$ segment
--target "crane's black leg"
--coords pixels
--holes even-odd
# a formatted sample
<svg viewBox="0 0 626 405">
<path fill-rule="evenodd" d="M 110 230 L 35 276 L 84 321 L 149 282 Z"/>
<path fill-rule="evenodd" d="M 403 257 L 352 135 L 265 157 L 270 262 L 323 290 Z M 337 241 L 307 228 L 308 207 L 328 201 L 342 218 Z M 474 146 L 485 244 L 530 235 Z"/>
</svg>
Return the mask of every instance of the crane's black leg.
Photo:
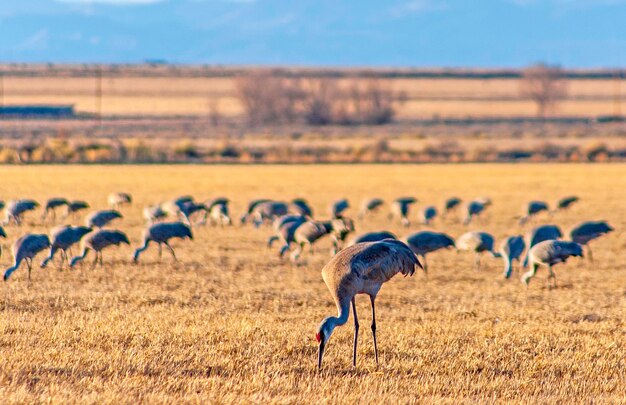
<svg viewBox="0 0 626 405">
<path fill-rule="evenodd" d="M 99 254 L 99 260 L 100 266 L 102 269 L 103 265 L 103 254 L 101 250 Z"/>
<path fill-rule="evenodd" d="M 377 368 L 379 366 L 378 353 L 377 347 L 376 330 L 375 309 L 375 296 L 370 296 L 370 298 L 372 309 L 372 319 L 371 330 L 372 328 L 374 347 L 376 364 Z"/>
<path fill-rule="evenodd" d="M 162 256 L 162 245 L 160 242 L 158 245 L 158 253 L 159 261 L 161 260 Z"/>
<path fill-rule="evenodd" d="M 98 253 L 99 252 L 95 251 L 94 259 L 91 266 L 90 270 L 96 269 L 94 268 L 96 267 L 98 260 Z"/>
<path fill-rule="evenodd" d="M 422 263 L 424 271 L 424 273 L 426 273 L 428 272 L 428 268 L 427 264 L 426 257 L 425 255 L 422 255 Z M 372 303 L 373 305 L 373 300 Z"/>
<path fill-rule="evenodd" d="M 588 243 L 587 248 L 587 252 L 589 261 L 592 265 L 593 268 L 593 262 L 594 264 L 592 252 L 590 245 Z"/>
<path fill-rule="evenodd" d="M 549 274 L 549 279 L 551 279 L 552 283 L 552 288 L 556 288 L 557 287 L 556 282 L 556 277 L 552 269 L 552 268 L 551 264 L 548 268 Z"/>
<path fill-rule="evenodd" d="M 177 261 L 177 258 L 173 249 L 169 244 L 168 242 L 164 242 L 165 246 L 168 248 L 171 253 L 173 258 L 174 258 L 175 261 Z"/>
<path fill-rule="evenodd" d="M 27 258 L 26 261 L 28 269 L 28 279 L 30 283 L 31 278 L 32 260 L 32 259 Z"/>
<path fill-rule="evenodd" d="M 481 254 L 477 253 L 475 259 L 475 270 L 478 271 L 480 270 L 480 255 Z"/>
<path fill-rule="evenodd" d="M 358 334 L 359 326 L 356 308 L 355 297 L 353 297 L 351 303 L 352 301 L 352 306 L 354 318 L 354 336 L 353 357 L 353 367 L 356 367 L 357 348 Z"/>
</svg>

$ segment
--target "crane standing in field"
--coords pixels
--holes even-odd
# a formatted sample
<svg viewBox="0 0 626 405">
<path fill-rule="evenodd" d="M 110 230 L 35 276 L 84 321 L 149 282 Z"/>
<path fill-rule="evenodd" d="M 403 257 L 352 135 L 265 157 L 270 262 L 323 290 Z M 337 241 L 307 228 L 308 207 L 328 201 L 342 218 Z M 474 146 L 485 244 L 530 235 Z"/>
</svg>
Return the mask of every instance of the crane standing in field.
<svg viewBox="0 0 626 405">
<path fill-rule="evenodd" d="M 1 225 L 7 225 L 13 220 L 16 225 L 20 226 L 22 222 L 22 218 L 23 214 L 29 211 L 36 209 L 39 205 L 36 201 L 29 199 L 22 199 L 18 200 L 13 200 L 9 201 L 5 208 L 5 218 Z"/>
<path fill-rule="evenodd" d="M 124 205 L 130 205 L 132 202 L 132 197 L 129 193 L 121 192 L 111 193 L 108 197 L 108 203 L 111 208 L 117 210 Z"/>
<path fill-rule="evenodd" d="M 304 216 L 309 218 L 313 218 L 313 210 L 307 200 L 303 198 L 294 198 L 290 203 L 288 209 L 289 213 L 291 213 L 295 215 L 299 215 Z"/>
<path fill-rule="evenodd" d="M 69 258 L 67 254 L 73 245 L 79 242 L 87 234 L 92 231 L 92 228 L 84 226 L 75 226 L 64 225 L 53 228 L 50 233 L 51 239 L 51 244 L 49 254 L 41 263 L 40 265 L 43 269 L 47 266 L 48 262 L 52 260 L 57 251 L 61 250 L 61 260 L 59 264 L 59 268 L 62 268 L 64 262 L 67 261 L 69 265 Z"/>
<path fill-rule="evenodd" d="M 408 218 L 409 209 L 411 205 L 417 202 L 417 199 L 413 197 L 402 197 L 394 200 L 391 205 L 390 210 L 389 219 L 400 218 L 401 224 L 406 227 L 410 226 L 410 221 Z"/>
<path fill-rule="evenodd" d="M 241 225 L 245 225 L 250 220 L 253 218 L 253 214 L 255 209 L 257 205 L 270 201 L 271 200 L 267 199 L 261 198 L 263 199 L 256 199 L 249 202 L 248 205 L 246 212 L 240 217 L 240 221 Z"/>
<path fill-rule="evenodd" d="M 350 209 L 350 205 L 348 200 L 344 198 L 342 198 L 332 203 L 329 208 L 329 212 L 331 216 L 331 218 L 335 219 L 336 218 L 342 218 L 345 212 L 349 207 Z"/>
<path fill-rule="evenodd" d="M 443 233 L 428 231 L 422 231 L 409 235 L 406 239 L 406 243 L 417 256 L 422 256 L 422 262 L 425 273 L 428 271 L 426 258 L 426 254 L 442 249 L 455 247 L 455 242 L 451 237 Z"/>
<path fill-rule="evenodd" d="M 41 219 L 44 223 L 50 214 L 52 221 L 56 221 L 56 208 L 69 205 L 69 201 L 65 198 L 59 197 L 54 197 L 47 200 Z"/>
<path fill-rule="evenodd" d="M 528 253 L 533 246 L 543 241 L 548 240 L 555 240 L 561 238 L 563 235 L 559 227 L 555 225 L 548 224 L 539 226 L 532 229 L 525 234 L 525 243 L 528 250 L 524 259 L 523 264 L 524 268 L 528 267 L 528 261 L 529 257 Z"/>
<path fill-rule="evenodd" d="M 358 216 L 359 219 L 363 219 L 368 215 L 377 211 L 384 203 L 383 199 L 377 198 L 368 198 L 363 200 L 361 204 L 360 210 Z"/>
<path fill-rule="evenodd" d="M 504 264 L 504 276 L 506 279 L 510 278 L 513 268 L 511 263 L 515 260 L 519 260 L 525 248 L 525 244 L 524 240 L 522 236 L 516 235 L 518 236 L 511 236 L 504 239 L 500 245 L 498 254 L 503 258 Z"/>
<path fill-rule="evenodd" d="M 433 220 L 435 219 L 438 213 L 436 208 L 433 206 L 428 206 L 426 207 L 420 211 L 421 223 L 424 225 L 430 225 Z"/>
<path fill-rule="evenodd" d="M 491 205 L 491 200 L 488 198 L 481 198 L 469 202 L 465 208 L 466 210 L 464 222 L 463 221 L 464 225 L 469 225 L 474 218 L 481 216 L 484 211 Z"/>
<path fill-rule="evenodd" d="M 122 218 L 122 214 L 118 211 L 114 210 L 102 210 L 100 211 L 95 211 L 88 215 L 85 220 L 85 223 L 87 227 L 103 228 L 105 226 L 115 219 Z"/>
<path fill-rule="evenodd" d="M 541 212 L 549 212 L 549 208 L 546 202 L 540 201 L 530 201 L 524 206 L 523 211 L 523 216 L 519 219 L 519 224 L 523 226 L 529 220 L 533 217 Z"/>
<path fill-rule="evenodd" d="M 460 198 L 456 197 L 451 197 L 446 200 L 444 204 L 443 217 L 445 218 L 449 214 L 454 211 L 461 205 L 462 201 Z"/>
<path fill-rule="evenodd" d="M 355 295 L 360 294 L 369 294 L 372 310 L 372 321 L 371 328 L 373 336 L 375 360 L 378 367 L 378 356 L 376 332 L 375 300 L 379 291 L 383 284 L 399 273 L 405 276 L 413 275 L 416 267 L 423 268 L 416 256 L 407 245 L 397 240 L 386 240 L 378 242 L 370 242 L 353 245 L 339 252 L 322 270 L 322 277 L 329 290 L 338 309 L 338 316 L 331 316 L 326 318 L 321 322 L 316 335 L 316 339 L 319 344 L 318 359 L 318 369 L 321 369 L 324 352 L 326 346 L 335 328 L 345 324 L 348 320 L 351 304 L 355 328 L 354 333 L 353 366 L 356 367 L 356 360 L 359 325 L 356 308 Z"/>
<path fill-rule="evenodd" d="M 589 242 L 604 235 L 613 231 L 614 229 L 605 221 L 587 221 L 575 226 L 570 232 L 570 239 L 575 242 L 587 248 L 587 252 L 590 262 L 593 262 L 593 258 L 591 248 Z"/>
<path fill-rule="evenodd" d="M 272 249 L 273 242 L 279 239 L 282 243 L 278 256 L 283 257 L 284 253 L 289 250 L 291 243 L 295 243 L 295 232 L 297 228 L 308 220 L 307 217 L 299 215 L 284 215 L 274 220 L 273 227 L 275 234 L 268 239 L 268 247 Z"/>
<path fill-rule="evenodd" d="M 485 232 L 481 232 L 471 231 L 473 232 L 468 232 L 460 236 L 456 241 L 455 246 L 460 250 L 472 251 L 476 253 L 475 260 L 475 266 L 476 270 L 480 270 L 480 257 L 481 253 L 486 252 L 490 253 L 494 257 L 498 257 L 498 254 L 494 252 L 494 240 L 493 236 Z"/>
<path fill-rule="evenodd" d="M 4 281 L 7 281 L 13 272 L 18 269 L 22 261 L 26 261 L 28 269 L 28 280 L 31 281 L 32 260 L 37 254 L 50 246 L 50 242 L 47 235 L 41 234 L 26 234 L 15 241 L 12 247 L 12 249 L 14 260 L 13 266 L 9 267 L 4 274 Z"/>
<path fill-rule="evenodd" d="M 521 281 L 528 287 L 531 278 L 534 277 L 539 266 L 547 266 L 549 273 L 549 279 L 553 280 L 553 286 L 556 287 L 556 278 L 551 266 L 561 262 L 565 262 L 571 256 L 576 256 L 583 257 L 582 247 L 578 243 L 567 241 L 547 240 L 539 243 L 531 248 L 528 255 L 531 266 L 531 269 L 522 276 Z"/>
<path fill-rule="evenodd" d="M 2 226 L 0 226 L 0 237 L 5 238 L 7 237 L 6 233 Z M 2 255 L 2 247 L 0 244 L 0 258 Z"/>
<path fill-rule="evenodd" d="M 288 212 L 288 204 L 284 202 L 280 201 L 268 201 L 257 204 L 254 208 L 252 214 L 251 213 L 253 223 L 256 228 L 267 222 L 273 222 L 277 218 L 287 214 Z"/>
<path fill-rule="evenodd" d="M 557 203 L 557 210 L 566 210 L 570 208 L 573 204 L 579 201 L 579 197 L 575 196 L 568 196 L 561 198 Z"/>
<path fill-rule="evenodd" d="M 177 260 L 174 250 L 169 243 L 170 239 L 177 238 L 183 239 L 188 238 L 193 241 L 192 229 L 187 225 L 181 222 L 171 222 L 167 223 L 157 223 L 144 230 L 142 235 L 143 245 L 135 250 L 133 257 L 134 262 L 138 261 L 140 253 L 146 250 L 150 242 L 156 242 L 158 245 L 159 260 L 161 258 L 162 250 L 162 245 L 165 245 L 171 253 L 174 260 Z"/>
<path fill-rule="evenodd" d="M 66 218 L 69 216 L 74 216 L 77 212 L 90 208 L 90 206 L 86 201 L 78 200 L 72 200 L 67 206 L 67 210 L 66 215 L 63 217 Z"/>
<path fill-rule="evenodd" d="M 91 267 L 93 269 L 98 262 L 103 266 L 102 254 L 102 250 L 108 246 L 124 244 L 130 245 L 130 242 L 128 238 L 123 232 L 115 230 L 100 229 L 87 235 L 81 242 L 82 247 L 82 251 L 81 255 L 73 257 L 70 263 L 70 267 L 74 267 L 78 262 L 84 260 L 90 250 L 94 250 L 95 254 L 94 260 Z"/>
<path fill-rule="evenodd" d="M 209 200 L 204 203 L 205 207 L 206 207 L 205 216 L 202 221 L 202 223 L 206 223 L 208 214 L 209 221 L 211 225 L 215 225 L 226 226 L 232 224 L 229 207 L 230 200 L 224 197 L 220 197 Z"/>
<path fill-rule="evenodd" d="M 337 218 L 330 221 L 308 221 L 303 223 L 295 229 L 294 236 L 294 240 L 297 246 L 291 256 L 292 262 L 296 262 L 307 245 L 311 251 L 313 243 L 314 243 L 325 235 L 330 235 L 333 246 L 331 253 L 335 255 L 341 247 L 340 245 L 349 233 L 354 231 L 354 225 L 351 219 L 345 218 Z"/>
<path fill-rule="evenodd" d="M 147 206 L 143 208 L 143 216 L 146 222 L 150 225 L 154 223 L 164 219 L 167 217 L 167 213 L 161 208 L 161 204 L 157 204 L 153 205 Z"/>
</svg>

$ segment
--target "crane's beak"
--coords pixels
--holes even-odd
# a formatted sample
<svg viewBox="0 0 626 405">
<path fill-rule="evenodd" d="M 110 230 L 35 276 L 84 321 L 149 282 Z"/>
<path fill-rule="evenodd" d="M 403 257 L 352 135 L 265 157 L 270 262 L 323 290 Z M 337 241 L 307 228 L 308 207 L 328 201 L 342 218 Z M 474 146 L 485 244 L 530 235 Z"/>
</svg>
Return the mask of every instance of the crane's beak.
<svg viewBox="0 0 626 405">
<path fill-rule="evenodd" d="M 322 365 L 322 361 L 325 347 L 325 344 L 324 339 L 321 339 L 319 344 L 318 355 L 318 370 L 321 370 Z"/>
</svg>

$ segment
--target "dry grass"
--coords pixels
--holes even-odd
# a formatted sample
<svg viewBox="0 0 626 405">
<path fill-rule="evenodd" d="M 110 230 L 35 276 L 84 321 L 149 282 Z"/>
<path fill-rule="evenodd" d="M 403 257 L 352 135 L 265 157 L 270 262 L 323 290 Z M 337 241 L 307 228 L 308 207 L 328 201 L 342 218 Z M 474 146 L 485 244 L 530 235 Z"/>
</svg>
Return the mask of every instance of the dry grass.
<svg viewBox="0 0 626 405">
<path fill-rule="evenodd" d="M 193 243 L 175 243 L 180 262 L 157 261 L 155 249 L 147 251 L 140 265 L 129 265 L 131 250 L 127 247 L 105 251 L 105 269 L 65 271 L 35 269 L 30 285 L 24 269 L 18 270 L 0 292 L 0 397 L 3 403 L 66 402 L 106 403 L 221 402 L 434 402 L 617 403 L 626 401 L 626 302 L 624 245 L 626 165 L 285 166 L 238 167 L 218 166 L 64 166 L 0 167 L 1 194 L 5 199 L 28 196 L 42 200 L 55 194 L 90 200 L 95 208 L 103 207 L 108 192 L 121 189 L 133 193 L 137 203 L 123 211 L 126 218 L 118 224 L 138 244 L 143 205 L 188 192 L 202 198 L 223 194 L 234 199 L 233 211 L 238 214 L 248 199 L 260 196 L 282 198 L 306 196 L 322 218 L 331 199 L 347 195 L 356 205 L 365 196 L 391 197 L 414 194 L 425 204 L 440 204 L 446 196 L 490 196 L 495 203 L 481 227 L 498 237 L 522 231 L 513 219 L 523 202 L 540 197 L 550 201 L 567 194 L 578 194 L 583 201 L 571 211 L 552 218 L 566 229 L 581 219 L 607 218 L 618 231 L 594 243 L 595 268 L 575 260 L 556 269 L 560 288 L 547 290 L 544 271 L 525 290 L 516 278 L 505 283 L 501 278 L 501 262 L 485 258 L 482 272 L 472 270 L 472 256 L 443 251 L 430 257 L 431 274 L 391 280 L 382 290 L 377 301 L 381 369 L 374 369 L 368 300 L 358 298 L 362 326 L 357 370 L 351 367 L 352 322 L 337 330 L 329 344 L 323 372 L 317 373 L 315 330 L 322 317 L 336 312 L 319 272 L 328 259 L 329 241 L 321 242 L 313 256 L 306 254 L 301 267 L 282 262 L 264 246 L 270 229 L 232 228 L 225 229 L 199 228 Z M 403 236 L 408 231 L 387 223 L 383 213 L 371 219 L 357 222 L 358 231 L 387 228 Z M 44 231 L 43 226 L 31 224 L 21 229 L 9 227 L 5 248 L 23 231 Z M 466 229 L 455 222 L 436 222 L 435 227 L 457 236 Z M 11 262 L 6 251 L 0 260 L 5 267 Z"/>
</svg>

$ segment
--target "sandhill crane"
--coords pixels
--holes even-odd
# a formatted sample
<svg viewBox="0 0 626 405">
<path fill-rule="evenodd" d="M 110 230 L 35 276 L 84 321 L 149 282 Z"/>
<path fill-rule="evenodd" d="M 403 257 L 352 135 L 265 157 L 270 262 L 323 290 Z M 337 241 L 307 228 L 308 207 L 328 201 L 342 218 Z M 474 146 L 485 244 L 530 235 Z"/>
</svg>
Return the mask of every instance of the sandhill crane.
<svg viewBox="0 0 626 405">
<path fill-rule="evenodd" d="M 230 216 L 229 207 L 230 200 L 226 198 L 220 197 L 221 198 L 216 198 L 206 201 L 204 205 L 207 209 L 209 221 L 212 225 L 218 225 L 222 226 L 231 225 L 232 223 Z M 205 222 L 206 218 L 202 221 Z"/>
<path fill-rule="evenodd" d="M 117 192 L 109 194 L 108 198 L 108 202 L 109 206 L 113 209 L 118 209 L 124 205 L 128 205 L 132 203 L 132 197 L 130 194 L 123 192 Z"/>
<path fill-rule="evenodd" d="M 291 214 L 305 216 L 313 219 L 313 210 L 310 205 L 305 199 L 301 198 L 295 198 L 290 202 L 288 210 Z"/>
<path fill-rule="evenodd" d="M 253 213 L 257 205 L 267 202 L 272 201 L 268 199 L 256 199 L 249 202 L 248 207 L 245 213 L 240 217 L 240 221 L 241 225 L 245 225 L 248 221 L 249 220 L 253 218 Z"/>
<path fill-rule="evenodd" d="M 405 242 L 415 254 L 423 258 L 422 262 L 425 273 L 428 271 L 427 267 L 426 254 L 442 249 L 455 247 L 455 243 L 453 239 L 446 234 L 432 231 L 421 231 L 412 234 L 405 238 Z"/>
<path fill-rule="evenodd" d="M 508 279 L 512 273 L 512 262 L 515 260 L 519 260 L 526 246 L 524 240 L 522 236 L 517 235 L 505 238 L 500 244 L 498 254 L 503 258 L 504 264 L 504 277 Z"/>
<path fill-rule="evenodd" d="M 413 275 L 416 267 L 422 268 L 418 259 L 408 246 L 398 240 L 385 240 L 378 242 L 369 242 L 353 245 L 339 252 L 322 270 L 322 277 L 330 292 L 338 310 L 338 316 L 331 316 L 324 319 L 321 323 L 316 334 L 316 339 L 319 344 L 318 355 L 318 369 L 321 369 L 324 352 L 326 346 L 335 328 L 345 324 L 348 320 L 351 304 L 355 324 L 353 354 L 353 367 L 356 367 L 356 359 L 359 325 L 356 308 L 355 295 L 360 294 L 369 294 L 372 310 L 372 321 L 371 328 L 373 336 L 375 359 L 378 367 L 378 355 L 376 333 L 375 300 L 383 284 L 399 273 L 405 276 Z"/>
<path fill-rule="evenodd" d="M 156 222 L 164 219 L 167 217 L 167 213 L 162 209 L 160 204 L 156 204 L 148 206 L 143 209 L 143 216 L 148 224 L 152 224 Z"/>
<path fill-rule="evenodd" d="M 37 254 L 50 246 L 50 242 L 47 235 L 41 234 L 26 234 L 15 241 L 12 247 L 12 249 L 14 260 L 13 265 L 6 270 L 4 274 L 4 281 L 7 281 L 13 272 L 18 269 L 22 261 L 26 261 L 28 268 L 28 280 L 30 281 L 31 277 L 32 261 Z"/>
<path fill-rule="evenodd" d="M 384 203 L 383 199 L 377 198 L 367 198 L 362 201 L 359 212 L 358 217 L 362 219 L 369 214 L 374 212 L 378 210 Z"/>
<path fill-rule="evenodd" d="M 0 200 L 0 210 L 4 209 L 5 207 L 5 202 L 2 200 Z"/>
<path fill-rule="evenodd" d="M 119 211 L 113 210 L 101 210 L 99 211 L 95 211 L 91 213 L 86 217 L 85 222 L 86 226 L 89 227 L 103 228 L 105 226 L 115 219 L 124 217 Z"/>
<path fill-rule="evenodd" d="M 5 238 L 7 237 L 7 235 L 4 229 L 0 225 L 0 237 Z M 2 255 L 2 247 L 0 244 L 0 258 Z"/>
<path fill-rule="evenodd" d="M 547 203 L 543 201 L 531 201 L 524 205 L 523 210 L 523 215 L 520 219 L 518 224 L 523 225 L 532 217 L 543 211 L 549 212 L 549 208 Z"/>
<path fill-rule="evenodd" d="M 571 229 L 570 234 L 570 239 L 575 242 L 587 248 L 588 259 L 593 262 L 592 252 L 589 243 L 590 241 L 595 239 L 614 230 L 606 221 L 588 221 L 580 224 Z"/>
<path fill-rule="evenodd" d="M 140 253 L 146 250 L 150 242 L 156 242 L 158 245 L 159 260 L 161 257 L 162 249 L 162 245 L 164 245 L 169 249 L 175 261 L 177 259 L 174 251 L 168 241 L 173 238 L 178 238 L 183 239 L 188 238 L 192 241 L 193 237 L 192 232 L 189 226 L 181 222 L 165 222 L 155 224 L 144 230 L 142 235 L 143 245 L 136 249 L 133 256 L 133 261 L 137 263 Z"/>
<path fill-rule="evenodd" d="M 466 210 L 465 214 L 464 225 L 469 225 L 473 218 L 480 216 L 484 212 L 487 207 L 491 205 L 491 200 L 487 198 L 481 198 L 469 202 L 466 206 Z"/>
<path fill-rule="evenodd" d="M 253 210 L 252 214 L 253 222 L 254 226 L 258 228 L 261 225 L 266 222 L 271 222 L 278 217 L 288 214 L 288 206 L 285 202 L 277 201 L 268 201 L 257 204 Z"/>
<path fill-rule="evenodd" d="M 476 270 L 480 270 L 480 256 L 482 252 L 489 252 L 494 258 L 499 256 L 494 250 L 494 240 L 493 236 L 485 232 L 471 231 L 462 235 L 456 240 L 455 244 L 458 250 L 472 251 L 476 253 L 475 260 L 475 266 Z"/>
<path fill-rule="evenodd" d="M 462 202 L 461 198 L 455 197 L 450 197 L 445 201 L 444 206 L 444 210 L 443 214 L 444 218 L 446 216 L 453 211 L 454 211 L 459 207 Z"/>
<path fill-rule="evenodd" d="M 84 210 L 90 208 L 90 206 L 86 201 L 78 200 L 74 200 L 69 202 L 67 206 L 67 211 L 65 216 L 63 217 L 65 218 L 69 216 L 72 216 L 79 211 Z"/>
<path fill-rule="evenodd" d="M 525 243 L 528 250 L 525 256 L 523 263 L 523 267 L 527 268 L 528 264 L 528 254 L 531 248 L 535 245 L 543 241 L 547 240 L 560 239 L 563 235 L 559 227 L 551 224 L 544 225 L 538 226 L 532 229 L 525 234 Z"/>
<path fill-rule="evenodd" d="M 408 218 L 409 207 L 417 201 L 417 199 L 412 197 L 402 197 L 394 200 L 391 204 L 390 210 L 389 219 L 399 218 L 402 224 L 406 227 L 410 226 L 410 222 Z"/>
<path fill-rule="evenodd" d="M 295 251 L 291 254 L 291 260 L 296 263 L 306 245 L 312 251 L 312 244 L 321 238 L 326 235 L 330 235 L 333 246 L 331 253 L 335 255 L 340 248 L 340 243 L 344 241 L 346 237 L 349 233 L 354 231 L 354 226 L 353 221 L 347 218 L 336 218 L 329 221 L 308 221 L 303 223 L 295 229 L 294 240 L 297 246 Z"/>
<path fill-rule="evenodd" d="M 130 245 L 130 242 L 127 236 L 122 231 L 114 230 L 100 229 L 89 234 L 81 240 L 82 249 L 82 253 L 78 256 L 73 257 L 70 263 L 70 267 L 74 267 L 78 262 L 84 260 L 90 250 L 94 250 L 95 254 L 94 260 L 91 267 L 93 269 L 99 261 L 101 267 L 103 265 L 102 254 L 102 250 L 108 246 L 124 244 Z"/>
<path fill-rule="evenodd" d="M 279 240 L 283 243 L 279 252 L 279 256 L 283 257 L 284 253 L 290 248 L 291 243 L 295 243 L 295 232 L 298 227 L 309 219 L 306 217 L 298 215 L 284 215 L 274 220 L 273 227 L 275 234 L 268 239 L 268 247 L 271 248 L 274 241 Z"/>
<path fill-rule="evenodd" d="M 532 247 L 529 252 L 529 260 L 531 265 L 531 269 L 522 275 L 521 281 L 528 287 L 531 278 L 536 274 L 537 270 L 540 265 L 547 266 L 549 273 L 549 279 L 552 279 L 556 288 L 556 278 L 552 268 L 553 265 L 561 262 L 565 262 L 570 256 L 583 256 L 582 246 L 574 242 L 553 240 L 547 240 L 539 243 Z"/>
<path fill-rule="evenodd" d="M 53 228 L 50 233 L 51 239 L 51 244 L 48 257 L 43 260 L 40 265 L 43 269 L 47 266 L 48 262 L 52 260 L 57 251 L 61 250 L 61 259 L 59 267 L 61 268 L 66 260 L 69 264 L 69 259 L 67 252 L 72 246 L 80 241 L 82 237 L 92 231 L 92 228 L 83 226 L 75 226 L 63 225 Z"/>
<path fill-rule="evenodd" d="M 354 245 L 358 243 L 370 242 L 374 242 L 381 241 L 387 239 L 397 239 L 396 235 L 390 232 L 386 231 L 378 231 L 376 232 L 369 232 L 358 235 L 349 242 L 348 246 Z"/>
<path fill-rule="evenodd" d="M 437 209 L 433 206 L 427 206 L 420 211 L 420 215 L 421 223 L 428 226 L 437 215 Z"/>
<path fill-rule="evenodd" d="M 21 225 L 23 213 L 36 209 L 39 205 L 36 201 L 29 199 L 21 199 L 19 200 L 13 200 L 9 201 L 5 208 L 5 218 L 2 224 L 3 226 L 9 224 L 13 220 L 18 226 Z"/>
<path fill-rule="evenodd" d="M 557 210 L 565 210 L 569 208 L 575 203 L 579 201 L 579 197 L 575 196 L 568 196 L 561 198 L 557 203 Z"/>
<path fill-rule="evenodd" d="M 348 200 L 344 198 L 338 200 L 333 202 L 329 207 L 329 212 L 331 216 L 331 218 L 342 218 L 345 212 L 349 207 L 350 209 L 350 205 Z"/>
<path fill-rule="evenodd" d="M 45 221 L 49 214 L 54 222 L 56 219 L 56 208 L 63 206 L 68 206 L 69 202 L 66 198 L 58 197 L 54 197 L 47 200 L 41 220 Z"/>
</svg>

